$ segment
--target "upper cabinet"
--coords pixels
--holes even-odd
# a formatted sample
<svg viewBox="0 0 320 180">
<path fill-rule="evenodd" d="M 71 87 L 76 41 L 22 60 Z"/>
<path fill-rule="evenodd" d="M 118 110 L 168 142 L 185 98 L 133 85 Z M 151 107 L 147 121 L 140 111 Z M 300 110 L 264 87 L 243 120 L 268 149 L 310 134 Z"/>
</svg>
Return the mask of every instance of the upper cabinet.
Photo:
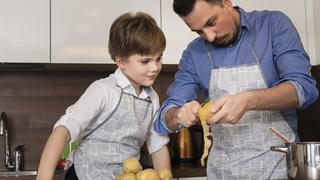
<svg viewBox="0 0 320 180">
<path fill-rule="evenodd" d="M 140 11 L 145 12 L 153 16 L 165 34 L 167 41 L 167 46 L 163 56 L 163 64 L 178 64 L 180 60 L 182 52 L 192 40 L 199 36 L 190 30 L 180 17 L 174 13 L 172 6 L 174 0 L 119 0 L 115 1 L 99 0 L 30 0 L 26 1 L 12 0 L 0 0 L 0 62 L 29 63 L 70 63 L 103 64 L 113 63 L 108 52 L 108 42 L 109 30 L 112 23 L 118 16 L 126 12 L 135 12 Z M 303 44 L 310 57 L 312 65 L 320 64 L 320 51 L 315 48 L 320 46 L 320 23 L 314 19 L 320 15 L 320 5 L 319 0 L 232 0 L 234 6 L 238 5 L 247 11 L 256 10 L 280 10 L 287 14 L 295 25 L 300 35 Z"/>
<path fill-rule="evenodd" d="M 166 64 L 178 64 L 180 60 L 183 51 L 191 41 L 197 37 L 199 35 L 191 31 L 188 27 L 183 21 L 173 10 L 172 3 L 173 5 L 173 0 L 162 0 L 161 5 L 162 9 L 162 28 L 164 33 L 166 37 L 167 43 L 166 49 L 163 56 L 163 63 Z"/>
<path fill-rule="evenodd" d="M 16 0 L 1 0 L 0 3 L 0 62 L 10 62 L 19 63 L 21 62 L 46 63 L 50 62 L 50 25 L 50 9 L 49 0 L 30 0 L 26 1 Z"/>
<path fill-rule="evenodd" d="M 51 2 L 51 49 L 52 47 L 51 62 L 55 63 L 113 63 L 113 62 L 108 53 L 108 42 L 109 30 L 112 23 L 117 17 L 126 12 L 133 12 L 142 11 L 147 13 L 154 17 L 160 27 L 160 0 L 118 0 L 114 1 L 102 0 L 55 0 Z"/>
</svg>

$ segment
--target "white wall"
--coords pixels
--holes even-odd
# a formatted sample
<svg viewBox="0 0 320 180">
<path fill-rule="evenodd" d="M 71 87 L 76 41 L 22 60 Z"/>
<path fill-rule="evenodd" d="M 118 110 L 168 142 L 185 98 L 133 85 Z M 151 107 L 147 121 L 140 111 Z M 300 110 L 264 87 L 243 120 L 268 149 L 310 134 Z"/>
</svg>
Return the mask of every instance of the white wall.
<svg viewBox="0 0 320 180">
<path fill-rule="evenodd" d="M 315 37 L 315 49 L 316 59 L 316 63 L 314 64 L 320 64 L 320 19 L 317 18 L 320 18 L 320 1 L 318 0 L 314 0 L 314 5 L 313 3 L 314 11 L 314 21 Z"/>
</svg>

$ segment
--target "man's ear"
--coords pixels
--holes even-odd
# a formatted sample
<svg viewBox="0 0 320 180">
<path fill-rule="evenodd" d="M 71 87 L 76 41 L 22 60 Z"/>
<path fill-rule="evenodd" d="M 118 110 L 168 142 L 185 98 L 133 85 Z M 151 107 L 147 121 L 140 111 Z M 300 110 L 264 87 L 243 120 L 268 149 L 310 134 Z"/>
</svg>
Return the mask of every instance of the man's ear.
<svg viewBox="0 0 320 180">
<path fill-rule="evenodd" d="M 233 7 L 231 0 L 223 0 L 222 2 L 224 6 L 229 7 Z"/>
</svg>

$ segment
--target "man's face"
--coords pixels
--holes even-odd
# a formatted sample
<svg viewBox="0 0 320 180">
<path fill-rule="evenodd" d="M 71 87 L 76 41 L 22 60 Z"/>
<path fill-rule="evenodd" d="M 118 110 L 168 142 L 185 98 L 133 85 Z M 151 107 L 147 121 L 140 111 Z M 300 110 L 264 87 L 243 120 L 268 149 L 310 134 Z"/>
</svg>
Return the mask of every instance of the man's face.
<svg viewBox="0 0 320 180">
<path fill-rule="evenodd" d="M 193 9 L 191 13 L 186 16 L 182 18 L 187 25 L 188 25 L 191 30 L 199 34 L 203 38 L 214 44 L 221 46 L 225 46 L 231 44 L 236 40 L 239 29 L 240 19 L 240 14 L 234 9 L 230 0 L 223 0 L 223 4 L 222 6 L 214 4 L 210 4 L 202 0 L 197 0 Z"/>
</svg>

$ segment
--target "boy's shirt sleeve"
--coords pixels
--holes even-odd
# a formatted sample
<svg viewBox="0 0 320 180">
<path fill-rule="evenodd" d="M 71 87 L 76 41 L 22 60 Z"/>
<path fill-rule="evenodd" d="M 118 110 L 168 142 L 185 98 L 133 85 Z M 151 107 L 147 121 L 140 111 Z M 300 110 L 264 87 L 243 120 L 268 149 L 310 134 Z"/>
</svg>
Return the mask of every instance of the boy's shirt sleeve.
<svg viewBox="0 0 320 180">
<path fill-rule="evenodd" d="M 107 96 L 109 95 L 105 92 L 105 88 L 99 83 L 95 82 L 91 84 L 81 96 L 76 103 L 68 107 L 64 115 L 58 120 L 54 126 L 55 128 L 59 126 L 63 126 L 67 128 L 70 134 L 71 142 L 73 142 L 78 139 L 80 139 L 90 131 L 97 123 L 101 123 L 102 119 L 98 119 L 101 117 L 101 112 L 110 113 L 112 108 L 113 104 L 107 101 Z M 106 109 L 110 109 L 107 112 Z"/>
<path fill-rule="evenodd" d="M 169 142 L 169 138 L 167 134 L 160 134 L 155 131 L 154 127 L 154 123 L 156 119 L 156 118 L 153 119 L 149 128 L 147 140 L 147 144 L 148 150 L 150 154 L 155 152 L 159 150 L 165 145 Z M 157 116 L 156 115 L 159 108 L 159 98 L 156 92 L 153 90 L 152 94 L 150 96 L 152 103 L 153 113 L 153 117 Z"/>
</svg>

